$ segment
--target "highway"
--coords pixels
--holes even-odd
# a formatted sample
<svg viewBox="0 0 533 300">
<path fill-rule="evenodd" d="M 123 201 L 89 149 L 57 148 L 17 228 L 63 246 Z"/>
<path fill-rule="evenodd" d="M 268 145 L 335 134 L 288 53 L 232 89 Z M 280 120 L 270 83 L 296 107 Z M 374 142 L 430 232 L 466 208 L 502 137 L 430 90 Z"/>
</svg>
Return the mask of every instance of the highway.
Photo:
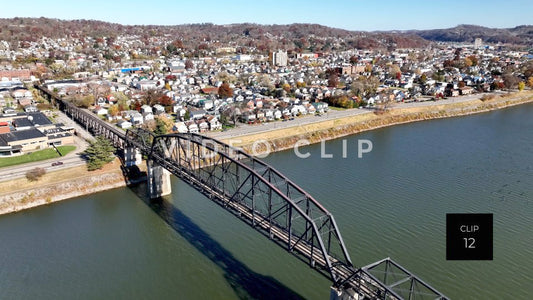
<svg viewBox="0 0 533 300">
<path fill-rule="evenodd" d="M 82 165 L 85 165 L 85 160 L 78 155 L 72 156 L 67 156 L 65 157 L 52 159 L 43 161 L 8 167 L 0 168 L 0 182 L 18 178 L 25 176 L 27 172 L 38 167 L 44 169 L 48 172 L 53 171 L 69 168 Z M 63 162 L 59 165 L 53 166 L 51 165 L 56 162 Z"/>
</svg>

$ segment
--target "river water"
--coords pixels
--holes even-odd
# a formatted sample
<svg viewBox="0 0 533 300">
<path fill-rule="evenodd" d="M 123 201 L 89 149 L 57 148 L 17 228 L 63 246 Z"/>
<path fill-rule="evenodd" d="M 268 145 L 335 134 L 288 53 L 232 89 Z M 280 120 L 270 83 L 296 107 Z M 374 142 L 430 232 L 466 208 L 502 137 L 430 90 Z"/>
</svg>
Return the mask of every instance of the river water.
<svg viewBox="0 0 533 300">
<path fill-rule="evenodd" d="M 266 160 L 310 193 L 334 215 L 355 265 L 362 266 L 389 256 L 452 299 L 531 299 L 533 295 L 533 105 L 529 104 L 503 110 L 472 116 L 421 122 L 381 129 L 347 137 L 344 159 L 342 139 L 327 142 L 322 150 L 320 144 L 300 148 L 300 152 L 309 152 L 310 158 L 298 159 L 292 150 L 271 154 Z M 289 299 L 294 298 L 329 299 L 329 281 L 182 182 L 173 178 L 173 194 L 158 202 L 146 201 L 142 187 L 117 189 L 0 217 L 0 299 Z M 494 213 L 494 259 L 490 261 L 446 261 L 446 213 Z M 371 140 L 373 151 L 357 158 L 357 142 L 360 138 Z M 320 157 L 321 151 L 334 156 L 328 159 Z"/>
</svg>

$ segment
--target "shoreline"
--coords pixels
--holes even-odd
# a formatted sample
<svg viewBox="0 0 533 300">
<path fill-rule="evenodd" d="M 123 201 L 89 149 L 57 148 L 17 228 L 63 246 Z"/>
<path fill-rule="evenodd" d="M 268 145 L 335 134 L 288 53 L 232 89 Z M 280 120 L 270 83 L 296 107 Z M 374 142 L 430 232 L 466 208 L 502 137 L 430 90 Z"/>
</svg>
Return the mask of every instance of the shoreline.
<svg viewBox="0 0 533 300">
<path fill-rule="evenodd" d="M 0 215 L 18 212 L 24 210 L 35 207 L 78 197 L 112 189 L 126 186 L 126 182 L 122 174 L 119 160 L 115 161 L 92 174 L 85 170 L 87 166 L 75 167 L 45 174 L 39 181 L 33 182 L 28 182 L 26 178 L 20 178 L 0 183 Z M 73 175 L 78 173 L 80 176 Z"/>
<path fill-rule="evenodd" d="M 298 140 L 307 139 L 311 144 L 372 130 L 397 125 L 428 120 L 464 116 L 497 110 L 514 106 L 533 102 L 533 90 L 499 96 L 487 101 L 476 99 L 458 103 L 426 105 L 403 108 L 397 107 L 381 114 L 370 112 L 362 113 L 330 120 L 315 122 L 308 124 L 269 130 L 257 133 L 237 135 L 230 138 L 220 138 L 221 141 L 251 152 L 252 146 L 256 141 L 265 141 L 273 152 L 291 149 Z M 122 173 L 119 160 L 117 159 L 101 170 L 90 172 L 86 171 L 84 166 L 49 173 L 37 182 L 28 182 L 26 178 L 21 178 L 0 182 L 0 215 L 16 212 L 34 207 L 121 187 L 127 186 L 126 181 Z M 261 152 L 267 150 L 263 142 L 256 145 L 255 150 Z"/>
<path fill-rule="evenodd" d="M 267 131 L 251 134 L 245 134 L 228 138 L 220 138 L 222 142 L 229 143 L 251 153 L 254 142 L 261 141 L 255 145 L 254 150 L 258 153 L 268 150 L 265 145 L 266 143 L 272 152 L 283 151 L 294 147 L 297 140 L 306 139 L 311 144 L 318 143 L 324 140 L 331 140 L 358 133 L 386 127 L 421 121 L 465 116 L 497 110 L 533 102 L 533 91 L 509 94 L 500 96 L 493 99 L 484 101 L 476 99 L 458 103 L 442 104 L 436 102 L 432 105 L 405 108 L 399 107 L 394 107 L 388 111 L 381 114 L 369 112 L 331 120 Z"/>
</svg>

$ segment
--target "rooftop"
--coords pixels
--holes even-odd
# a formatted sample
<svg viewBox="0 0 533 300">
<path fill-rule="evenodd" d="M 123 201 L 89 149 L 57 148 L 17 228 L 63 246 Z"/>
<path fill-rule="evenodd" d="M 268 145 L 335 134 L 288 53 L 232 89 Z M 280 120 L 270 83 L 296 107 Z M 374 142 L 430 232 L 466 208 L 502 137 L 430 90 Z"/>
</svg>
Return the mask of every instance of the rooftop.
<svg viewBox="0 0 533 300">
<path fill-rule="evenodd" d="M 31 128 L 31 129 L 20 131 L 16 131 L 8 133 L 0 134 L 0 140 L 3 140 L 7 146 L 7 143 L 12 142 L 30 139 L 40 138 L 44 138 L 45 136 L 43 133 L 36 129 L 35 128 Z"/>
</svg>

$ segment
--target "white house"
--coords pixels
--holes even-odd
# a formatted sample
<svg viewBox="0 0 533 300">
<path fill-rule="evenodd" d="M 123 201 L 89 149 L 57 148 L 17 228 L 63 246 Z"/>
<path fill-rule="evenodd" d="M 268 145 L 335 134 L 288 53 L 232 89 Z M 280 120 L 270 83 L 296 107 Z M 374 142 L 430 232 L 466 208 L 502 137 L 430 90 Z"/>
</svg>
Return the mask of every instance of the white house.
<svg viewBox="0 0 533 300">
<path fill-rule="evenodd" d="M 186 127 L 187 125 L 188 131 L 188 132 L 193 133 L 198 133 L 199 131 L 199 129 L 196 123 L 192 120 L 190 121 L 185 122 Z"/>
<path fill-rule="evenodd" d="M 198 103 L 199 107 L 203 108 L 205 110 L 209 110 L 213 108 L 214 106 L 214 102 L 211 100 L 207 100 L 203 99 L 205 100 L 200 100 Z"/>
<path fill-rule="evenodd" d="M 106 115 L 108 114 L 108 110 L 102 107 L 96 107 L 94 110 L 94 112 L 98 115 Z"/>
<path fill-rule="evenodd" d="M 304 105 L 307 111 L 307 113 L 312 114 L 316 113 L 316 108 L 312 105 L 308 103 L 309 104 L 306 104 Z"/>
<path fill-rule="evenodd" d="M 206 113 L 206 111 L 204 110 L 191 110 L 190 113 L 190 118 L 193 119 L 199 119 L 204 117 Z"/>
<path fill-rule="evenodd" d="M 154 113 L 157 115 L 161 114 L 165 112 L 165 108 L 161 105 L 159 104 L 155 104 L 153 108 L 154 109 Z"/>
<path fill-rule="evenodd" d="M 218 130 L 222 129 L 222 125 L 218 118 L 215 116 L 209 116 L 207 117 L 207 121 L 209 124 L 210 130 Z"/>
<path fill-rule="evenodd" d="M 177 118 L 182 119 L 183 119 L 187 111 L 183 108 L 178 108 L 180 109 L 176 109 L 175 113 L 176 113 Z"/>
<path fill-rule="evenodd" d="M 282 112 L 280 110 L 276 109 L 274 111 L 274 117 L 277 121 L 278 120 L 282 118 Z"/>
<path fill-rule="evenodd" d="M 143 124 L 144 118 L 143 120 L 143 115 L 138 112 L 133 112 L 135 113 L 130 114 L 130 122 L 135 125 L 138 125 Z"/>
<path fill-rule="evenodd" d="M 149 113 L 153 113 L 153 108 L 148 105 L 145 104 L 141 106 L 141 112 L 142 114 Z"/>
<path fill-rule="evenodd" d="M 292 105 L 294 106 L 289 107 L 290 114 L 293 116 L 296 116 L 299 112 L 300 111 L 297 105 Z"/>
<path fill-rule="evenodd" d="M 327 111 L 329 107 L 327 103 L 323 102 L 315 102 L 311 103 L 315 108 L 316 112 L 321 113 L 323 113 Z"/>
<path fill-rule="evenodd" d="M 267 121 L 273 121 L 274 119 L 274 110 L 272 109 L 265 109 L 263 110 L 264 112 L 264 117 L 265 117 Z"/>
<path fill-rule="evenodd" d="M 198 127 L 199 132 L 205 132 L 209 130 L 209 123 L 204 119 L 199 119 L 195 121 Z"/>
<path fill-rule="evenodd" d="M 141 114 L 143 115 L 143 118 L 144 122 L 151 121 L 149 120 L 154 120 L 154 115 L 150 112 L 146 113 Z"/>
<path fill-rule="evenodd" d="M 176 122 L 174 125 L 173 130 L 178 132 L 181 133 L 186 133 L 188 132 L 188 128 L 186 124 L 183 122 Z"/>
<path fill-rule="evenodd" d="M 157 86 L 157 81 L 153 80 L 144 80 L 137 82 L 136 87 L 136 88 L 145 91 L 143 90 L 155 89 Z"/>
<path fill-rule="evenodd" d="M 130 122 L 125 120 L 121 120 L 117 122 L 117 126 L 118 126 L 123 129 L 127 129 L 132 127 L 133 124 Z"/>
</svg>

